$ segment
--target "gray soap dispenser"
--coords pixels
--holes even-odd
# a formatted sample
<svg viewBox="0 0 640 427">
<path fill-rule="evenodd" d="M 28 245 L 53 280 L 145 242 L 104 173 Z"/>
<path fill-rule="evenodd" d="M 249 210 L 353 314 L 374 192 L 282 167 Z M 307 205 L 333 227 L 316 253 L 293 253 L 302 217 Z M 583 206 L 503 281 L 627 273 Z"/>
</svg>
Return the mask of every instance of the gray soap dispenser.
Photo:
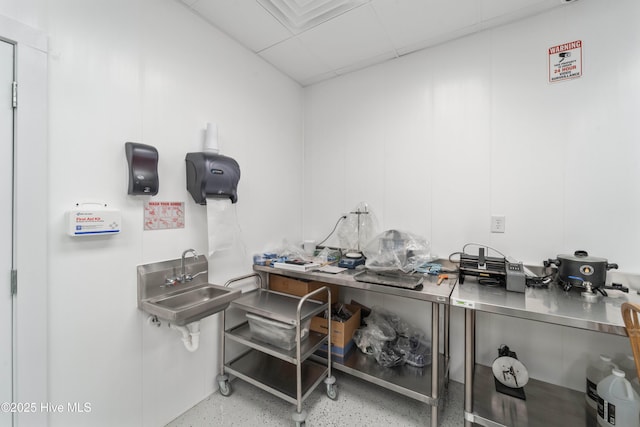
<svg viewBox="0 0 640 427">
<path fill-rule="evenodd" d="M 158 167 L 158 152 L 156 148 L 152 146 L 144 144 L 131 142 L 125 142 L 125 148 L 126 156 L 129 167 L 129 178 L 128 195 L 149 195 L 153 196 L 157 194 L 159 189 Z"/>
</svg>

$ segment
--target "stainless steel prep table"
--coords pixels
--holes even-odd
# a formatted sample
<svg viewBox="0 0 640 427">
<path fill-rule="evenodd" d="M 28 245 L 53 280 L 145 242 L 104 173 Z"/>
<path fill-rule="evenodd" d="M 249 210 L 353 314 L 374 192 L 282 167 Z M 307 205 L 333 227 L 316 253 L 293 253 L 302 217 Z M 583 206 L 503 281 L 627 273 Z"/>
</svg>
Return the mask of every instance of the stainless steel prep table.
<svg viewBox="0 0 640 427">
<path fill-rule="evenodd" d="M 343 362 L 333 362 L 333 368 L 431 405 L 431 427 L 438 427 L 438 413 L 443 389 L 448 381 L 449 373 L 449 299 L 455 280 L 446 280 L 440 286 L 436 284 L 437 276 L 425 276 L 422 289 L 414 290 L 357 281 L 353 278 L 354 270 L 350 270 L 337 274 L 331 274 L 319 272 L 301 272 L 254 265 L 253 270 L 268 275 L 268 273 L 306 280 L 312 280 L 350 288 L 396 296 L 431 303 L 432 307 L 431 338 L 432 360 L 431 365 L 422 369 L 406 366 L 395 368 L 382 368 L 371 358 L 357 350 L 351 352 L 350 356 Z M 441 305 L 443 309 L 443 320 L 442 324 L 443 344 L 441 349 L 440 342 L 440 333 L 441 329 L 440 314 Z"/>
<path fill-rule="evenodd" d="M 475 423 L 486 426 L 596 426 L 596 416 L 586 409 L 584 393 L 532 379 L 525 387 L 527 401 L 512 398 L 496 392 L 491 368 L 475 364 L 475 324 L 477 311 L 509 316 L 575 328 L 626 336 L 620 305 L 625 301 L 640 302 L 640 297 L 632 289 L 628 295 L 617 291 L 608 291 L 610 297 L 599 298 L 597 302 L 589 303 L 577 291 L 565 292 L 557 285 L 551 284 L 548 289 L 527 288 L 525 293 L 508 292 L 505 288 L 490 287 L 478 284 L 476 279 L 468 278 L 463 285 L 457 284 L 451 295 L 451 305 L 465 308 L 465 427 Z"/>
</svg>

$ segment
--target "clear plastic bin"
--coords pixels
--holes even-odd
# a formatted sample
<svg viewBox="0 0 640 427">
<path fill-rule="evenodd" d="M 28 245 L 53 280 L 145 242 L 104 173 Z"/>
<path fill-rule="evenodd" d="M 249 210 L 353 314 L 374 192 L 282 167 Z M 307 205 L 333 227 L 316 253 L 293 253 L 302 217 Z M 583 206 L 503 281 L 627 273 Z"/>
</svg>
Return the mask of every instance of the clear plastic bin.
<svg viewBox="0 0 640 427">
<path fill-rule="evenodd" d="M 250 313 L 246 313 L 251 333 L 253 338 L 283 349 L 290 350 L 296 347 L 296 326 L 276 321 Z M 301 342 L 308 338 L 311 318 L 304 321 L 301 327 Z"/>
</svg>

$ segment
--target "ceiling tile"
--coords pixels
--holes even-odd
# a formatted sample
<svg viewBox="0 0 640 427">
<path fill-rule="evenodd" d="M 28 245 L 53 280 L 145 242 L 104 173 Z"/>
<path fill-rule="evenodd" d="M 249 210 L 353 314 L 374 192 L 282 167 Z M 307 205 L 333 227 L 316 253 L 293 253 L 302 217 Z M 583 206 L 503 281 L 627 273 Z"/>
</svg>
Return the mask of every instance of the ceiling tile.
<svg viewBox="0 0 640 427">
<path fill-rule="evenodd" d="M 336 69 L 347 67 L 364 60 L 388 52 L 394 52 L 393 46 L 386 34 L 385 29 L 381 26 L 373 9 L 368 4 L 359 7 L 334 19 L 298 35 L 299 39 L 303 44 L 311 52 L 326 63 Z"/>
<path fill-rule="evenodd" d="M 425 0 L 419 1 L 401 0 L 397 1 L 379 0 L 373 0 L 372 5 L 389 34 L 389 36 L 397 49 L 401 49 L 434 39 L 440 39 L 445 35 L 452 33 L 462 28 L 470 27 L 478 23 L 480 15 L 479 3 L 475 0 L 458 0 L 454 2 L 447 0 Z"/>
<path fill-rule="evenodd" d="M 548 9 L 552 7 L 560 6 L 562 4 L 560 0 L 482 0 L 481 5 L 482 21 L 492 20 L 501 16 L 518 16 L 522 17 Z"/>
<path fill-rule="evenodd" d="M 299 40 L 292 38 L 262 51 L 259 55 L 272 64 L 281 71 L 299 82 L 306 81 L 313 78 L 318 75 L 331 74 L 332 70 L 320 60 L 314 56 L 303 46 Z"/>
<path fill-rule="evenodd" d="M 270 14 L 254 0 L 235 0 L 231 1 L 209 0 L 200 0 L 191 6 L 207 20 L 215 26 L 256 53 L 266 48 L 291 37 L 291 33 Z"/>
<path fill-rule="evenodd" d="M 535 15 L 554 8 L 565 5 L 559 0 L 539 0 L 535 1 L 529 0 L 482 0 L 482 16 L 481 29 L 493 28 L 513 22 L 526 17 Z"/>
</svg>

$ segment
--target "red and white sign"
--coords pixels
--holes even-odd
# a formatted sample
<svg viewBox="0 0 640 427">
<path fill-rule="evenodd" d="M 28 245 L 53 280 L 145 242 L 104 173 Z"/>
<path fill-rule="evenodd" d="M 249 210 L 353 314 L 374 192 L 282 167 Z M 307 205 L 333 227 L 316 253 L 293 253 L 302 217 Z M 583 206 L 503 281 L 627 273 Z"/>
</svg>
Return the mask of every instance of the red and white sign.
<svg viewBox="0 0 640 427">
<path fill-rule="evenodd" d="M 144 204 L 144 230 L 152 230 L 171 229 L 184 228 L 185 223 L 184 218 L 184 202 L 161 202 L 151 201 Z"/>
<path fill-rule="evenodd" d="M 565 43 L 548 48 L 549 72 L 549 81 L 551 83 L 582 77 L 582 40 L 576 40 L 576 41 Z"/>
</svg>

